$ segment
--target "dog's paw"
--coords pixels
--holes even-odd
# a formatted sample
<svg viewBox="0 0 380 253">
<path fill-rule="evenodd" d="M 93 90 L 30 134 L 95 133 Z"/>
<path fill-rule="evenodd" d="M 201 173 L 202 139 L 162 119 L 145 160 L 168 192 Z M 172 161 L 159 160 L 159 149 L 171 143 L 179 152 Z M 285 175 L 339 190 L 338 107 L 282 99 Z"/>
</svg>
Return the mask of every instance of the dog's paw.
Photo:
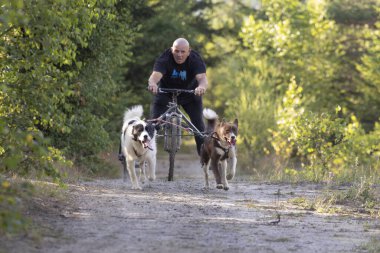
<svg viewBox="0 0 380 253">
<path fill-rule="evenodd" d="M 202 188 L 202 190 L 207 191 L 210 189 L 209 185 L 204 185 Z"/>
<path fill-rule="evenodd" d="M 234 175 L 232 174 L 227 174 L 226 179 L 228 180 L 232 180 L 234 177 Z"/>
<path fill-rule="evenodd" d="M 135 190 L 142 190 L 142 187 L 138 185 L 136 186 L 132 186 L 132 189 Z"/>
<path fill-rule="evenodd" d="M 216 188 L 219 189 L 223 189 L 224 188 L 222 184 L 217 184 Z"/>
<path fill-rule="evenodd" d="M 228 192 L 229 188 L 228 186 L 224 186 L 223 188 L 226 192 L 227 190 Z"/>
</svg>

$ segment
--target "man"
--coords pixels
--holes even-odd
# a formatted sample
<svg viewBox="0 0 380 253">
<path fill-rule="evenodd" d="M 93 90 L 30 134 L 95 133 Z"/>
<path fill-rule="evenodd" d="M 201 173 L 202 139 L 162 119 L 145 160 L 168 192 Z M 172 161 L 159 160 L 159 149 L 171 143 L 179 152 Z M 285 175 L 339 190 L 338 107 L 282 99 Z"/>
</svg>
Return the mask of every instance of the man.
<svg viewBox="0 0 380 253">
<path fill-rule="evenodd" d="M 178 38 L 173 43 L 172 47 L 164 52 L 162 54 L 156 61 L 153 68 L 153 71 L 149 78 L 149 84 L 148 88 L 155 96 L 152 106 L 151 115 L 153 119 L 158 117 L 167 110 L 167 106 L 171 99 L 169 94 L 158 93 L 158 85 L 162 88 L 193 89 L 195 90 L 195 94 L 182 93 L 178 98 L 178 104 L 182 106 L 185 111 L 189 116 L 192 123 L 199 131 L 203 132 L 205 127 L 202 116 L 203 105 L 202 98 L 206 91 L 208 83 L 206 75 L 206 66 L 200 55 L 195 51 L 190 49 L 189 42 L 183 38 Z M 198 154 L 200 154 L 200 149 L 203 141 L 202 137 L 195 136 Z"/>
</svg>

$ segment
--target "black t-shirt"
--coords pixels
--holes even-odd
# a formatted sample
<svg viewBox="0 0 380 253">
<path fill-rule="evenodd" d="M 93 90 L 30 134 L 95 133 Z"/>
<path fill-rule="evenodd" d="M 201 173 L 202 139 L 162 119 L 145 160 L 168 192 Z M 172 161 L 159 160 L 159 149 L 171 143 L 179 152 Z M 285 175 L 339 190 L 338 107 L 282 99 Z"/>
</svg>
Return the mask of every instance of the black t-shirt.
<svg viewBox="0 0 380 253">
<path fill-rule="evenodd" d="M 197 87 L 197 82 L 195 78 L 196 74 L 206 73 L 206 66 L 200 55 L 195 51 L 191 49 L 190 54 L 186 60 L 183 64 L 177 64 L 175 61 L 170 48 L 169 48 L 157 59 L 154 65 L 153 70 L 159 72 L 163 74 L 163 76 L 160 83 L 160 87 L 165 88 L 190 89 Z"/>
</svg>

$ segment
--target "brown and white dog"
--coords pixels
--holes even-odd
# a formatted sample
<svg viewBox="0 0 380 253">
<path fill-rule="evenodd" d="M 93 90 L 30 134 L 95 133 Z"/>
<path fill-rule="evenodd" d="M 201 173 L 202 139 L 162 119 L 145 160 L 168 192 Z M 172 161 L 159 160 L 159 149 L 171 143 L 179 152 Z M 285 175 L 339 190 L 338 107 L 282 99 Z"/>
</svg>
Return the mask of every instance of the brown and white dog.
<svg viewBox="0 0 380 253">
<path fill-rule="evenodd" d="M 143 113 L 143 109 L 141 105 L 139 105 L 125 111 L 121 136 L 121 152 L 125 159 L 122 163 L 124 167 L 124 173 L 123 178 L 125 182 L 126 180 L 127 169 L 131 179 L 132 189 L 140 189 L 139 180 L 136 175 L 135 166 L 135 160 L 140 164 L 140 178 L 142 173 L 144 177 L 144 181 L 146 180 L 145 169 L 146 164 L 148 177 L 151 182 L 155 179 L 156 161 L 156 153 L 157 153 L 155 137 L 156 131 L 154 125 L 141 119 Z"/>
<path fill-rule="evenodd" d="M 219 121 L 218 116 L 212 109 L 203 109 L 203 115 L 207 122 L 206 130 L 209 134 L 204 140 L 201 150 L 201 162 L 205 175 L 205 189 L 209 188 L 209 179 L 208 170 L 210 169 L 213 171 L 216 182 L 216 187 L 219 189 L 229 190 L 228 180 L 231 180 L 235 176 L 237 159 L 236 156 L 236 143 L 238 131 L 238 121 L 236 118 L 233 122 Z"/>
</svg>

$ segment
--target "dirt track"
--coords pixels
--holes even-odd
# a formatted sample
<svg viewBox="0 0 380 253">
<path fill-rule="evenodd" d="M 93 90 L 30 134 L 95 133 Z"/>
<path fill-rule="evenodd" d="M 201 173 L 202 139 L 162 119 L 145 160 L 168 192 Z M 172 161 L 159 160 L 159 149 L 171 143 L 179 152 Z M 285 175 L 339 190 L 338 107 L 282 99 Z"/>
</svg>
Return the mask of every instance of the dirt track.
<svg viewBox="0 0 380 253">
<path fill-rule="evenodd" d="M 149 185 L 143 185 L 143 191 L 130 189 L 130 182 L 124 183 L 120 180 L 101 180 L 68 186 L 75 207 L 62 208 L 59 215 L 48 215 L 39 221 L 46 222 L 53 232 L 46 235 L 38 245 L 31 246 L 27 244 L 28 240 L 22 240 L 16 245 L 5 244 L 5 252 L 74 252 L 79 253 L 109 252 L 256 252 L 367 252 L 360 247 L 373 237 L 380 238 L 380 221 L 364 217 L 324 215 L 309 211 L 301 210 L 289 205 L 285 200 L 301 196 L 314 197 L 321 193 L 317 186 L 301 186 L 262 184 L 254 184 L 246 180 L 235 179 L 231 182 L 229 191 L 219 190 L 213 188 L 207 191 L 202 190 L 203 181 L 200 167 L 196 157 L 182 157 L 180 164 L 175 170 L 175 182 L 166 182 L 166 162 L 160 161 L 158 165 L 158 179 Z M 278 223 L 277 214 L 282 218 Z"/>
</svg>

